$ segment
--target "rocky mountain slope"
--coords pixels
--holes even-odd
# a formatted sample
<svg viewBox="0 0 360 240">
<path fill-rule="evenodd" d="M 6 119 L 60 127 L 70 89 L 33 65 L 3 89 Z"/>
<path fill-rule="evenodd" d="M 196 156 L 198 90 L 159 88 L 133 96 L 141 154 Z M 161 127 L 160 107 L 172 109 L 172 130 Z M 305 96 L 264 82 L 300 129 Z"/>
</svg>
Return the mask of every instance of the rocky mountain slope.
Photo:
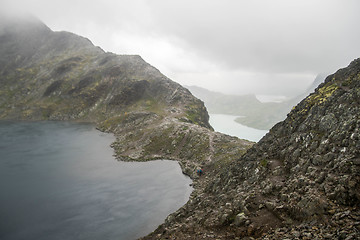
<svg viewBox="0 0 360 240">
<path fill-rule="evenodd" d="M 79 119 L 100 121 L 121 113 L 130 112 L 134 109 L 138 111 L 151 112 L 161 115 L 167 115 L 161 111 L 171 111 L 178 114 L 179 119 L 209 128 L 207 121 L 207 114 L 202 102 L 191 96 L 188 91 L 164 76 L 159 71 L 142 60 L 140 56 L 121 56 L 104 52 L 99 48 L 94 46 L 89 40 L 68 32 L 53 32 L 42 23 L 33 18 L 28 21 L 5 23 L 1 30 L 0 43 L 1 101 L 1 118 L 42 119 L 66 120 Z"/>
<path fill-rule="evenodd" d="M 348 66 L 327 77 L 325 81 L 315 91 L 293 108 L 285 120 L 274 126 L 266 136 L 251 148 L 241 157 L 236 160 L 231 160 L 218 171 L 216 165 L 207 165 L 206 174 L 195 181 L 196 190 L 192 194 L 191 199 L 185 206 L 167 218 L 166 222 L 144 239 L 245 239 L 250 238 L 273 239 L 360 239 L 360 89 L 360 59 L 356 59 Z"/>
<path fill-rule="evenodd" d="M 94 122 L 101 130 L 114 133 L 117 139 L 113 144 L 118 159 L 142 161 L 161 158 L 178 160 L 184 172 L 194 179 L 194 190 L 188 203 L 166 219 L 165 223 L 144 239 L 237 239 L 249 237 L 261 237 L 265 239 L 357 239 L 359 235 L 359 178 L 360 156 L 359 152 L 360 60 L 356 60 L 347 67 L 328 77 L 325 82 L 291 111 L 285 121 L 278 124 L 257 144 L 246 152 L 252 143 L 212 131 L 208 121 L 208 114 L 202 102 L 191 95 L 189 91 L 164 76 L 156 69 L 145 62 L 138 56 L 125 56 L 106 53 L 86 39 L 67 32 L 53 32 L 37 19 L 0 19 L 0 119 L 40 120 L 70 120 Z M 205 173 L 199 177 L 194 171 L 201 166 Z"/>
<path fill-rule="evenodd" d="M 137 160 L 141 161 L 162 158 L 182 160 L 183 169 L 191 175 L 196 167 L 212 159 L 213 155 L 220 154 L 227 155 L 216 141 L 222 139 L 244 147 L 233 149 L 237 154 L 250 146 L 250 142 L 215 134 L 208 122 L 208 114 L 202 102 L 191 95 L 189 91 L 166 77 L 139 56 L 133 55 L 118 55 L 106 52 L 95 46 L 87 39 L 68 32 L 54 32 L 34 17 L 12 18 L 1 16 L 0 26 L 0 119 L 33 120 L 65 120 L 95 122 L 100 130 L 115 133 L 118 138 L 113 145 L 118 158 L 124 160 Z"/>
</svg>

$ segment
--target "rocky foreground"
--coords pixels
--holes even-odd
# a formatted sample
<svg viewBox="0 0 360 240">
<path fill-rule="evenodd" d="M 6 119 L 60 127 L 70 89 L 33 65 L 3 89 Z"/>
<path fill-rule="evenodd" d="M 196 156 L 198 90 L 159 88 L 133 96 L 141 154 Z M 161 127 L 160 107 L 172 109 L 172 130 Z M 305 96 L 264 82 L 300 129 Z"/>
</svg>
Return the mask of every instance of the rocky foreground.
<svg viewBox="0 0 360 240">
<path fill-rule="evenodd" d="M 194 180 L 195 190 L 187 204 L 166 219 L 165 223 L 144 239 L 251 239 L 255 238 L 266 239 L 360 239 L 360 121 L 360 59 L 356 59 L 349 66 L 327 77 L 325 81 L 310 95 L 296 106 L 288 115 L 286 120 L 275 125 L 265 137 L 246 152 L 243 156 L 229 161 L 219 169 L 216 159 L 205 166 L 205 174 Z"/>
<path fill-rule="evenodd" d="M 164 224 L 143 239 L 233 239 L 252 238 L 275 239 L 359 239 L 360 214 L 359 210 L 360 126 L 360 59 L 353 61 L 349 66 L 328 77 L 325 82 L 291 111 L 286 120 L 274 126 L 263 139 L 252 147 L 253 143 L 214 132 L 208 122 L 208 115 L 203 103 L 191 95 L 189 91 L 166 77 L 138 56 L 128 56 L 106 53 L 86 39 L 67 32 L 54 32 L 36 19 L 9 19 L 0 16 L 0 118 L 22 120 L 65 120 L 94 122 L 100 130 L 114 133 L 117 139 L 113 144 L 118 160 L 143 161 L 155 159 L 169 159 L 178 160 L 184 172 L 194 179 L 194 190 L 187 204 L 167 218 Z M 200 177 L 195 172 L 200 166 L 205 171 Z"/>
</svg>

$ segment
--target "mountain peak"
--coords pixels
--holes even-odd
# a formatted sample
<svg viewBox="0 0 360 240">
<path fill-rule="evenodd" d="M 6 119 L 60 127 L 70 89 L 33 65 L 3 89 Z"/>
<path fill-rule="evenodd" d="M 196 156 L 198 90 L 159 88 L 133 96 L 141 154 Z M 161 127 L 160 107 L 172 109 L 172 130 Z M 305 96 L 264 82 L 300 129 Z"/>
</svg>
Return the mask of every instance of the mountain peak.
<svg viewBox="0 0 360 240">
<path fill-rule="evenodd" d="M 43 31 L 43 32 L 47 32 L 51 31 L 49 27 L 48 27 L 39 19 L 33 15 L 29 14 L 17 14 L 11 13 L 1 12 L 0 19 L 0 35 L 2 35 L 6 33 L 13 33 L 22 34 L 20 33 L 25 32 L 27 33 L 35 31 L 35 34 L 38 34 Z"/>
</svg>

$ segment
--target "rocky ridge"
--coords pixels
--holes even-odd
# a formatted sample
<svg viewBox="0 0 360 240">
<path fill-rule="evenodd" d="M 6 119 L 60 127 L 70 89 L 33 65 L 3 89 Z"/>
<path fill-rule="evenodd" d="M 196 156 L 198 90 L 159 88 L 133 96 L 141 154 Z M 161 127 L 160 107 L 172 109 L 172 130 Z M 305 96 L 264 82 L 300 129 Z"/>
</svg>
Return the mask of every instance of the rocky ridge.
<svg viewBox="0 0 360 240">
<path fill-rule="evenodd" d="M 143 161 L 157 159 L 172 159 L 181 161 L 184 171 L 191 175 L 195 168 L 211 160 L 213 155 L 220 154 L 227 155 L 232 154 L 219 149 L 218 138 L 224 139 L 233 146 L 243 146 L 239 148 L 233 147 L 233 154 L 242 154 L 252 143 L 214 133 L 208 122 L 209 117 L 203 102 L 193 97 L 187 89 L 169 79 L 137 55 L 118 55 L 106 52 L 95 46 L 87 39 L 68 32 L 54 32 L 35 17 L 17 18 L 9 18 L 2 16 L 0 27 L 0 119 L 33 120 L 64 120 L 94 122 L 101 131 L 114 133 L 117 138 L 113 145 L 117 159 Z"/>
<path fill-rule="evenodd" d="M 167 218 L 166 222 L 144 239 L 323 239 L 360 239 L 360 131 L 360 59 L 356 59 L 347 68 L 341 69 L 329 76 L 315 91 L 293 108 L 285 120 L 274 126 L 267 135 L 237 160 L 232 160 L 218 171 L 208 164 L 206 174 L 195 181 L 195 189 L 189 202 L 182 208 Z"/>
<path fill-rule="evenodd" d="M 194 190 L 188 203 L 166 219 L 165 223 L 144 239 L 229 239 L 252 238 L 275 239 L 283 238 L 296 239 L 357 239 L 359 234 L 359 104 L 360 60 L 356 60 L 347 67 L 328 77 L 324 84 L 292 110 L 286 120 L 273 127 L 268 135 L 246 152 L 252 143 L 212 131 L 204 105 L 184 88 L 164 76 L 156 69 L 145 62 L 138 56 L 122 56 L 104 52 L 86 39 L 67 32 L 53 32 L 42 23 L 36 20 L 31 22 L 14 22 L 0 27 L 0 119 L 40 120 L 69 120 L 95 122 L 100 130 L 115 133 L 117 139 L 113 144 L 117 157 L 122 160 L 133 160 L 142 161 L 163 158 L 178 160 L 184 172 L 194 179 Z M 194 170 L 201 166 L 204 170 L 203 176 L 196 175 Z"/>
</svg>

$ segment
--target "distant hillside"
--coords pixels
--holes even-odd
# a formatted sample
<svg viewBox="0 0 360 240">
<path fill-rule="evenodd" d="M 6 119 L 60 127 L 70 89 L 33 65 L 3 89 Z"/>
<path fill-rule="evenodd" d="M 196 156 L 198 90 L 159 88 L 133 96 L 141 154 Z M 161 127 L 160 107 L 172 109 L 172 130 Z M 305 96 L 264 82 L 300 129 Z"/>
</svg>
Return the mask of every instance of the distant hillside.
<svg viewBox="0 0 360 240">
<path fill-rule="evenodd" d="M 280 103 L 274 102 L 269 102 L 263 103 L 258 100 L 255 95 L 228 95 L 212 91 L 196 86 L 186 86 L 191 92 L 195 96 L 203 100 L 210 114 L 225 114 L 237 116 L 243 116 L 236 119 L 237 122 L 250 127 L 263 130 L 268 130 L 277 123 L 285 119 L 287 114 L 292 108 L 294 106 L 310 93 L 313 92 L 317 85 L 321 83 L 325 79 L 325 75 L 319 75 L 314 81 L 312 85 L 302 94 L 291 99 Z"/>
<path fill-rule="evenodd" d="M 210 113 L 219 113 L 233 115 L 239 115 L 240 112 L 243 115 L 250 115 L 254 113 L 254 109 L 258 109 L 262 107 L 263 104 L 253 95 L 228 95 L 221 93 L 212 91 L 196 86 L 184 86 L 189 89 L 193 95 L 204 101 L 207 108 Z"/>
</svg>

